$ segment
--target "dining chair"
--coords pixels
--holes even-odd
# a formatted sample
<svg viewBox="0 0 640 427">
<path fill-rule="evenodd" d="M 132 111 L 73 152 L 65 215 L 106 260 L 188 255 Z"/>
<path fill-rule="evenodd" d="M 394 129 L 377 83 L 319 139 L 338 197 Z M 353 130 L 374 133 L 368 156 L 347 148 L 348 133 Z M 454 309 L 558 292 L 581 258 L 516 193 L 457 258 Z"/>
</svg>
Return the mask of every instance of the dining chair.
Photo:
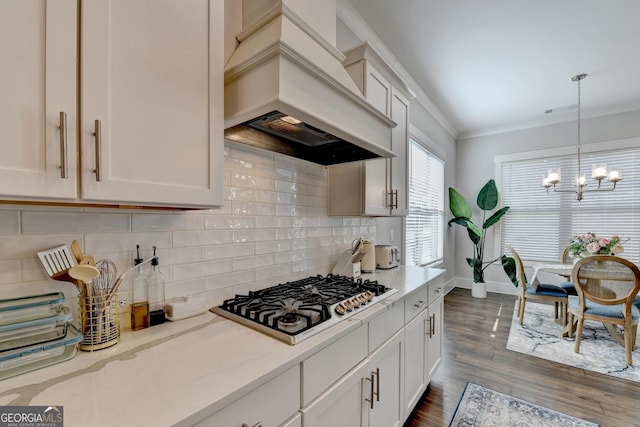
<svg viewBox="0 0 640 427">
<path fill-rule="evenodd" d="M 569 323 L 571 330 L 577 318 L 576 336 L 574 352 L 579 353 L 585 319 L 604 323 L 611 334 L 625 348 L 627 364 L 632 367 L 632 352 L 635 345 L 638 323 L 640 316 L 640 309 L 634 304 L 634 300 L 640 290 L 640 271 L 636 265 L 627 259 L 611 255 L 593 255 L 579 260 L 574 266 L 572 273 L 572 278 L 577 290 L 578 296 L 570 296 L 568 301 Z M 622 328 L 622 334 L 618 328 Z"/>
<path fill-rule="evenodd" d="M 570 283 L 571 277 L 567 277 L 567 281 L 563 282 L 558 285 L 566 291 L 568 295 L 577 295 L 577 292 L 572 282 Z M 570 264 L 574 262 L 574 258 L 570 256 L 569 250 L 569 246 L 566 246 L 563 250 L 560 257 L 560 262 L 563 264 Z"/>
<path fill-rule="evenodd" d="M 516 276 L 518 284 L 519 293 L 518 304 L 519 325 L 523 325 L 526 300 L 535 300 L 547 302 L 552 302 L 554 305 L 555 317 L 565 324 L 567 319 L 567 312 L 566 310 L 568 298 L 567 292 L 558 285 L 548 284 L 539 284 L 534 288 L 528 284 L 522 260 L 515 249 L 511 245 L 507 245 L 515 261 L 516 267 Z"/>
</svg>

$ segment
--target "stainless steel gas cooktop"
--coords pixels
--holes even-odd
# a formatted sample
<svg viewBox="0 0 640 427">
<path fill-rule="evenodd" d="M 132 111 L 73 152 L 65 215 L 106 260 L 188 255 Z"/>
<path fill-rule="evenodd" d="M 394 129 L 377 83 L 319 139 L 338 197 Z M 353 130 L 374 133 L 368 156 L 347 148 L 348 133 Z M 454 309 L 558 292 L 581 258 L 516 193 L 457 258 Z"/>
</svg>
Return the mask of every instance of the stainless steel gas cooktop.
<svg viewBox="0 0 640 427">
<path fill-rule="evenodd" d="M 381 301 L 397 291 L 373 281 L 358 279 L 342 276 L 329 275 L 325 276 L 315 276 L 282 284 L 256 291 L 250 291 L 248 295 L 237 295 L 231 299 L 225 300 L 221 306 L 213 307 L 211 311 L 289 343 L 295 344 L 355 314 L 366 307 Z"/>
</svg>

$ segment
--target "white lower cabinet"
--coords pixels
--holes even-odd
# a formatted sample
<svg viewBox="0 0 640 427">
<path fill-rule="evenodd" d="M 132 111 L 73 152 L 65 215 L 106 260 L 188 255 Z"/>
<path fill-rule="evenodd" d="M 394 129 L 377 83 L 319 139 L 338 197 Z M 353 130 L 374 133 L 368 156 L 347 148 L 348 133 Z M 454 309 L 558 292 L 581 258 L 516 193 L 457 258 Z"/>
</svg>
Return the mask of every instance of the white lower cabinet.
<svg viewBox="0 0 640 427">
<path fill-rule="evenodd" d="M 428 381 L 427 360 L 427 339 L 426 334 L 429 330 L 428 319 L 428 311 L 426 308 L 406 326 L 404 331 L 405 347 L 405 355 L 404 364 L 405 368 L 404 395 L 404 406 L 405 416 L 409 415 L 422 395 L 427 386 Z"/>
<path fill-rule="evenodd" d="M 311 403 L 301 410 L 304 427 L 348 427 L 381 426 L 388 427 L 402 425 L 402 405 L 401 400 L 403 335 L 401 330 L 367 359 L 358 365 Z"/>
<path fill-rule="evenodd" d="M 241 427 L 245 426 L 250 427 L 258 426 L 265 427 L 273 427 L 286 426 L 291 427 L 300 426 L 300 417 L 296 417 L 300 404 L 300 365 L 295 366 L 242 397 L 205 419 L 193 425 L 200 427 Z"/>
<path fill-rule="evenodd" d="M 405 315 L 410 314 L 414 316 L 404 328 L 405 351 L 404 356 L 404 420 L 409 416 L 423 394 L 441 362 L 443 329 L 443 311 L 442 280 L 438 280 L 428 286 L 425 299 L 425 292 L 417 292 L 415 296 L 408 296 L 405 301 Z M 418 315 L 414 314 L 417 307 L 424 308 Z"/>
</svg>

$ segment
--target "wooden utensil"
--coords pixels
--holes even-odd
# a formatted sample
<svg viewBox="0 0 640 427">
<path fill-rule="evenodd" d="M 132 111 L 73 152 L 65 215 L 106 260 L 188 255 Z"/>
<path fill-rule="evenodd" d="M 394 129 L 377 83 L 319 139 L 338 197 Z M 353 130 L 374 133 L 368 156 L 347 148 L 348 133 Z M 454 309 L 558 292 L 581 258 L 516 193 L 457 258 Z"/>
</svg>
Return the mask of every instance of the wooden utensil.
<svg viewBox="0 0 640 427">
<path fill-rule="evenodd" d="M 84 255 L 82 250 L 77 240 L 73 240 L 71 244 L 71 250 L 75 258 L 78 263 L 84 258 Z"/>
</svg>

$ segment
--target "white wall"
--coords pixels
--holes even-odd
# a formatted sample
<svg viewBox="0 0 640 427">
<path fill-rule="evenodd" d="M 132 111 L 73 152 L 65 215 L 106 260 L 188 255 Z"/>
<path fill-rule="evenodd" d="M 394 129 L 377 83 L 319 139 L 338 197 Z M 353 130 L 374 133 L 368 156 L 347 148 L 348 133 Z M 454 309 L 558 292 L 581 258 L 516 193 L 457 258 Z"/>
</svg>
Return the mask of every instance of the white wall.
<svg viewBox="0 0 640 427">
<path fill-rule="evenodd" d="M 495 167 L 494 156 L 515 153 L 576 145 L 577 141 L 576 131 L 577 125 L 575 121 L 510 132 L 458 140 L 456 158 L 457 171 L 455 188 L 469 200 L 470 204 L 475 205 L 475 199 L 481 187 L 491 178 L 495 178 Z M 606 148 L 606 141 L 640 136 L 640 110 L 581 120 L 581 144 L 600 143 Z M 472 255 L 472 247 L 465 229 L 456 226 L 455 278 L 458 284 L 465 287 L 470 286 L 471 270 L 464 258 Z M 513 292 L 513 287 L 508 281 L 500 265 L 496 265 L 489 268 L 486 278 L 490 289 Z M 489 261 L 495 250 L 492 239 L 488 239 L 484 258 Z M 475 210 L 473 218 L 480 218 L 481 211 Z"/>
</svg>

